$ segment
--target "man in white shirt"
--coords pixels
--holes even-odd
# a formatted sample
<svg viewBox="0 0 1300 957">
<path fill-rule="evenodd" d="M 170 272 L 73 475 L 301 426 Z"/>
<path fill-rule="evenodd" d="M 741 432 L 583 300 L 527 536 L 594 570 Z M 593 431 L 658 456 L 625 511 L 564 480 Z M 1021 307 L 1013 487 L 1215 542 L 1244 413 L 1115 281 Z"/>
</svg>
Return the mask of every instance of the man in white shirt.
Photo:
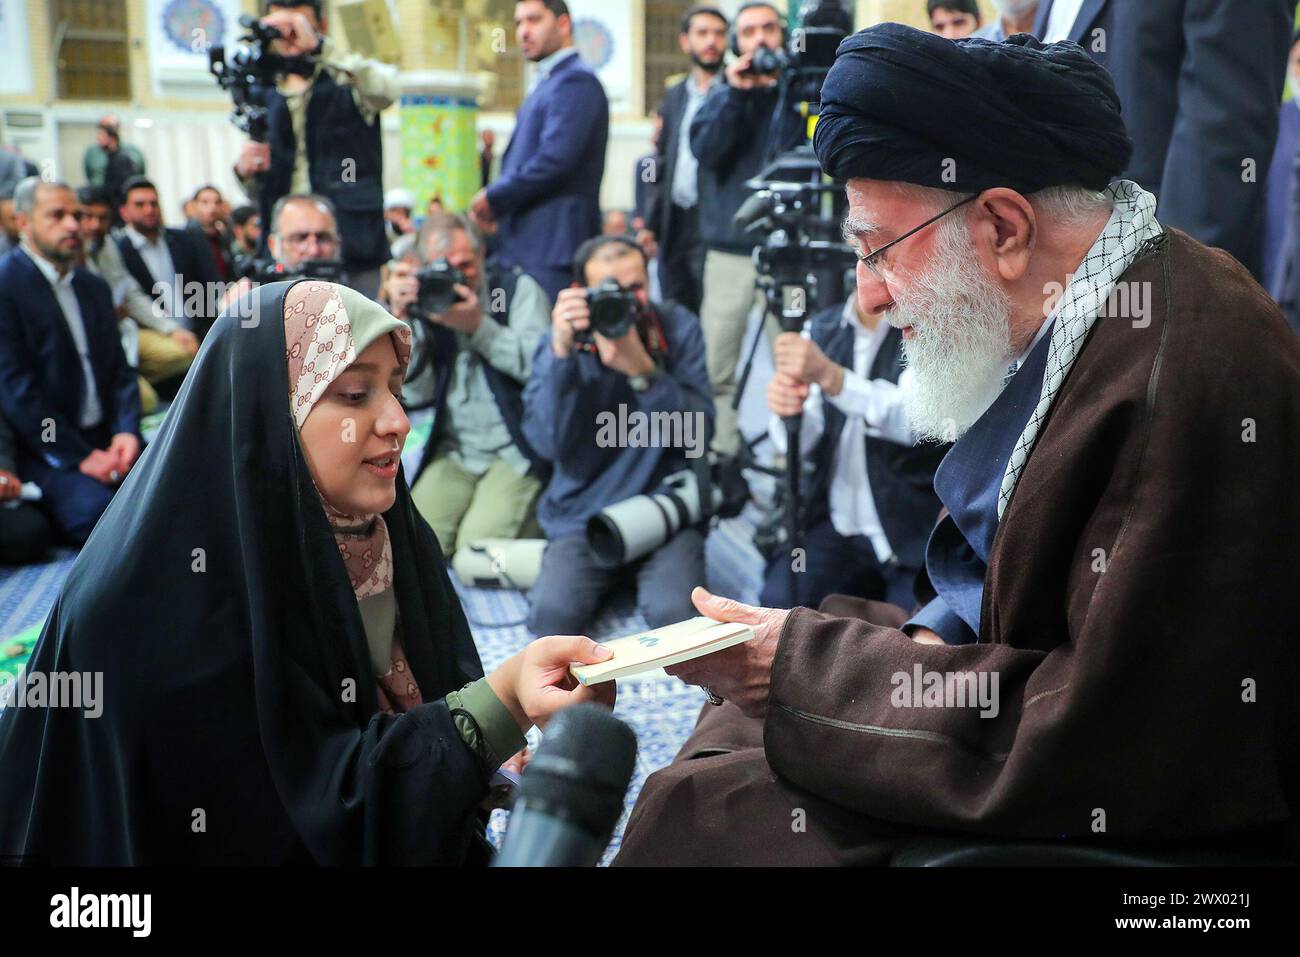
<svg viewBox="0 0 1300 957">
<path fill-rule="evenodd" d="M 17 437 L 17 463 L 25 480 L 35 482 L 43 491 L 41 507 L 70 541 L 82 544 L 140 454 L 140 399 L 136 378 L 123 355 L 111 293 L 105 281 L 75 263 L 81 256 L 77 200 L 71 189 L 60 183 L 43 183 L 33 176 L 20 183 L 14 193 L 21 238 L 20 248 L 0 262 L 0 411 Z"/>
<path fill-rule="evenodd" d="M 107 239 L 113 208 L 110 195 L 101 187 L 87 185 L 77 190 L 80 209 L 81 234 L 87 267 L 104 279 L 112 290 L 114 303 L 120 319 L 137 327 L 138 372 L 153 386 L 185 374 L 198 350 L 199 344 L 196 335 L 183 327 L 140 287 L 139 283 L 127 270 L 117 244 Z"/>
<path fill-rule="evenodd" d="M 769 432 L 779 452 L 786 452 L 786 432 L 781 417 L 803 412 L 800 453 L 813 463 L 813 477 L 803 494 L 804 529 L 798 552 L 785 547 L 771 558 L 759 603 L 766 607 L 817 606 L 825 596 L 835 593 L 891 602 L 909 610 L 916 604 L 912 586 L 924 561 L 925 543 L 942 507 L 933 488 L 933 472 L 949 446 L 916 444 L 903 403 L 912 375 L 902 369 L 901 334 L 875 315 L 865 315 L 852 295 L 845 303 L 811 317 L 804 334 L 782 333 L 774 343 L 776 371 L 768 386 L 768 405 L 773 413 Z"/>
</svg>

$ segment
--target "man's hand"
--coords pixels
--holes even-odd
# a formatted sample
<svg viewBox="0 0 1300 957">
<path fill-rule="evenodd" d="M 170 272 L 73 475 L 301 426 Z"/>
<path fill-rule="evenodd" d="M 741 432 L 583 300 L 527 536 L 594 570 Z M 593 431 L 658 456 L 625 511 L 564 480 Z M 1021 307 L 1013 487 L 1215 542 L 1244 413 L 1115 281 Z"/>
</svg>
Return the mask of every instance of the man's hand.
<svg viewBox="0 0 1300 957">
<path fill-rule="evenodd" d="M 634 325 L 625 335 L 612 340 L 596 332 L 594 337 L 598 355 L 602 364 L 629 377 L 647 375 L 654 370 L 654 362 L 641 339 Z"/>
<path fill-rule="evenodd" d="M 275 43 L 276 52 L 287 57 L 306 55 L 315 52 L 321 41 L 321 37 L 304 14 L 291 10 L 277 9 L 261 19 L 261 23 L 278 28 L 282 39 Z"/>
<path fill-rule="evenodd" d="M 247 179 L 265 172 L 270 168 L 271 151 L 269 143 L 261 143 L 248 141 L 241 145 L 240 152 L 235 167 L 236 174 L 242 179 Z"/>
<path fill-rule="evenodd" d="M 388 272 L 384 288 L 384 297 L 388 303 L 390 313 L 399 318 L 405 318 L 411 305 L 415 303 L 418 297 L 418 281 L 416 277 L 417 267 L 408 261 L 402 260 L 393 263 Z"/>
<path fill-rule="evenodd" d="M 0 469 L 0 502 L 8 501 L 19 497 L 22 483 L 17 475 L 6 470 Z"/>
<path fill-rule="evenodd" d="M 655 259 L 658 255 L 657 239 L 654 233 L 648 229 L 642 227 L 638 229 L 636 236 L 636 241 L 648 259 Z"/>
<path fill-rule="evenodd" d="M 815 383 L 830 395 L 836 395 L 842 387 L 843 368 L 829 360 L 816 343 L 794 332 L 784 332 L 777 337 L 773 346 L 776 371 L 802 383 Z"/>
<path fill-rule="evenodd" d="M 438 323 L 466 334 L 473 334 L 479 327 L 482 321 L 479 300 L 477 294 L 467 286 L 460 284 L 454 284 L 453 289 L 460 298 L 443 314 L 431 318 Z"/>
<path fill-rule="evenodd" d="M 181 327 L 178 327 L 169 334 L 169 338 L 178 345 L 182 347 L 190 356 L 196 355 L 199 348 L 199 342 L 194 333 Z"/>
<path fill-rule="evenodd" d="M 740 90 L 749 90 L 772 87 L 776 85 L 778 81 L 776 74 L 769 75 L 747 74 L 743 72 L 750 67 L 753 56 L 753 51 L 737 58 L 725 69 L 725 78 L 730 87 Z"/>
<path fill-rule="evenodd" d="M 79 471 L 105 485 L 114 485 L 119 481 L 112 476 L 118 474 L 120 479 L 120 471 L 117 466 L 117 455 L 110 451 L 95 449 L 79 464 Z"/>
<path fill-rule="evenodd" d="M 922 626 L 918 626 L 911 636 L 912 640 L 917 643 L 934 644 L 943 644 L 945 643 L 941 636 L 929 629 Z"/>
<path fill-rule="evenodd" d="M 572 350 L 574 333 L 586 330 L 590 324 L 590 315 L 585 290 L 575 284 L 572 288 L 560 290 L 551 318 L 552 334 L 552 350 L 555 357 L 566 358 Z"/>
<path fill-rule="evenodd" d="M 767 403 L 771 412 L 782 417 L 796 415 L 801 413 L 809 392 L 809 385 L 785 373 L 777 372 L 769 381 L 767 392 Z"/>
<path fill-rule="evenodd" d="M 118 433 L 111 439 L 108 452 L 115 460 L 115 470 L 118 474 L 117 481 L 121 481 L 131 469 L 138 458 L 141 450 L 140 438 L 131 433 Z"/>
<path fill-rule="evenodd" d="M 713 595 L 703 588 L 695 587 L 691 598 L 701 614 L 725 622 L 741 622 L 754 628 L 755 638 L 721 651 L 666 668 L 666 672 L 688 683 L 708 687 L 717 695 L 736 704 L 746 716 L 763 718 L 767 710 L 772 665 L 780 635 L 789 610 L 755 607 Z"/>
<path fill-rule="evenodd" d="M 482 232 L 490 234 L 496 230 L 495 214 L 491 208 L 487 196 L 486 189 L 480 189 L 471 200 L 468 211 L 471 220 Z"/>
</svg>

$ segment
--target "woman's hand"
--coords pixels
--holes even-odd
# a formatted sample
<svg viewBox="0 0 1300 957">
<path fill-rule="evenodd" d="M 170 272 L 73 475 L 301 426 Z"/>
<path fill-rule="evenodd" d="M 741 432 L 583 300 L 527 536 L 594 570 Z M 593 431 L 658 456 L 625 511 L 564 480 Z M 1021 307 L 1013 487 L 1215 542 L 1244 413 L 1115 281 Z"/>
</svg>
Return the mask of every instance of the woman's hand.
<svg viewBox="0 0 1300 957">
<path fill-rule="evenodd" d="M 584 636 L 548 636 L 536 640 L 505 662 L 487 678 L 489 684 L 524 732 L 534 725 L 542 729 L 554 714 L 565 707 L 584 702 L 596 702 L 612 708 L 615 700 L 615 684 L 611 681 L 588 687 L 580 685 L 568 671 L 572 663 L 592 664 L 609 659 L 613 653 Z"/>
</svg>

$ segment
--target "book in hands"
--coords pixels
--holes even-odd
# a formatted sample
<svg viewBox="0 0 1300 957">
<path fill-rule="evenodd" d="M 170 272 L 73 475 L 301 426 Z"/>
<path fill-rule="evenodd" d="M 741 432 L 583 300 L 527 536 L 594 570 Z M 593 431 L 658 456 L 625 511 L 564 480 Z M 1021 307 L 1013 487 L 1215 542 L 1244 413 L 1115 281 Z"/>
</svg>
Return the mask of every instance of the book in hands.
<svg viewBox="0 0 1300 957">
<path fill-rule="evenodd" d="M 614 657 L 595 664 L 579 664 L 571 666 L 571 673 L 583 685 L 591 685 L 667 667 L 720 651 L 756 637 L 753 628 L 739 623 L 721 622 L 702 616 L 671 625 L 611 640 L 600 643 L 614 652 Z"/>
</svg>

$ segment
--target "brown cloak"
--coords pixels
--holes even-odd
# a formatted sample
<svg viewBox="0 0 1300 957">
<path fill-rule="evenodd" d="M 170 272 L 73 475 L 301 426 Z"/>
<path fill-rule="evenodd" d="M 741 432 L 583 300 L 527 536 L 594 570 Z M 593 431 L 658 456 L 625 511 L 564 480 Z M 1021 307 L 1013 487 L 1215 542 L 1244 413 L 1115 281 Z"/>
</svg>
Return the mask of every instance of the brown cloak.
<svg viewBox="0 0 1300 957">
<path fill-rule="evenodd" d="M 1098 319 L 1054 404 L 993 541 L 985 583 L 978 645 L 954 646 L 914 644 L 877 605 L 848 618 L 797 608 L 788 616 L 773 664 L 766 719 L 748 720 L 732 706 L 709 710 L 675 762 L 649 778 L 629 822 L 618 863 L 753 864 L 884 862 L 907 840 L 942 832 L 991 838 L 1178 847 L 1258 846 L 1262 836 L 1277 854 L 1295 853 L 1300 787 L 1300 694 L 1297 671 L 1300 600 L 1300 344 L 1275 305 L 1235 260 L 1172 229 L 1120 279 L 1146 285 L 1150 323 L 1115 317 Z M 892 704 L 900 673 L 912 675 L 917 664 L 926 672 L 996 672 L 1000 711 L 983 718 L 978 707 L 905 707 Z"/>
</svg>

